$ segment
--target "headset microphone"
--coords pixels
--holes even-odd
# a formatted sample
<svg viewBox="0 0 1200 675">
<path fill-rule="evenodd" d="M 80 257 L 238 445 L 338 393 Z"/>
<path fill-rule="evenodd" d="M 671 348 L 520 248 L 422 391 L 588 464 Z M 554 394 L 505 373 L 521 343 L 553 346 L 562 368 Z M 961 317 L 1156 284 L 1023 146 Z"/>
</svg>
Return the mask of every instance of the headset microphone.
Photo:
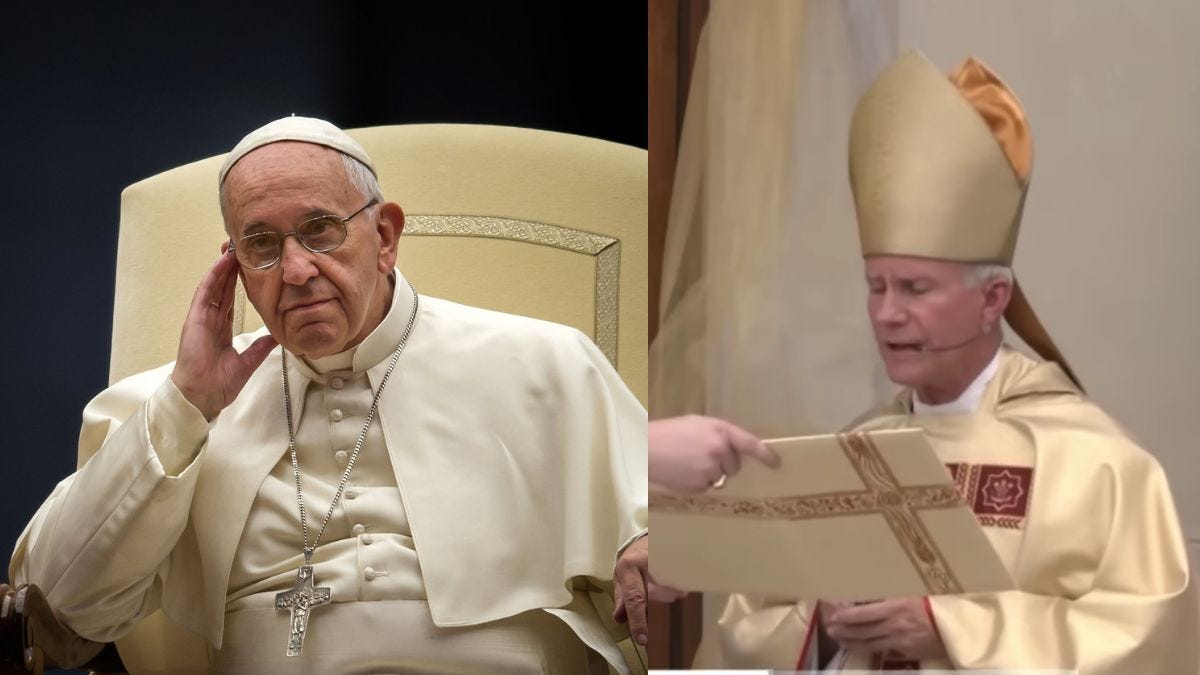
<svg viewBox="0 0 1200 675">
<path fill-rule="evenodd" d="M 986 330 L 981 330 L 971 337 L 964 341 L 950 345 L 938 346 L 921 346 L 918 351 L 925 352 L 944 352 L 956 350 L 965 347 L 991 332 Z"/>
</svg>

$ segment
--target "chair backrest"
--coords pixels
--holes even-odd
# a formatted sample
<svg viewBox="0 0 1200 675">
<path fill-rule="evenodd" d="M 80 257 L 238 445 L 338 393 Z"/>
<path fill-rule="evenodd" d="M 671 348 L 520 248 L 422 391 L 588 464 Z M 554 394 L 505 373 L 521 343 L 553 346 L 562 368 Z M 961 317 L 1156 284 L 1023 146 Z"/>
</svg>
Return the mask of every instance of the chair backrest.
<svg viewBox="0 0 1200 675">
<path fill-rule="evenodd" d="M 363 145 L 375 162 L 385 197 L 400 204 L 408 217 L 397 264 L 420 292 L 465 303 L 572 325 L 593 338 L 640 400 L 646 401 L 647 214 L 646 151 L 637 148 L 569 134 L 498 126 L 432 124 L 376 127 L 348 131 Z M 216 177 L 223 155 L 179 167 L 129 186 L 122 194 L 110 382 L 174 359 L 180 330 L 192 292 L 225 239 L 216 198 Z M 247 332 L 263 324 L 239 288 L 234 327 Z"/>
<path fill-rule="evenodd" d="M 434 124 L 374 127 L 349 131 L 365 148 L 375 162 L 384 196 L 402 206 L 408 220 L 400 242 L 398 266 L 421 293 L 469 304 L 569 324 L 593 338 L 643 404 L 647 401 L 647 162 L 645 150 L 590 138 L 545 131 L 496 126 Z M 171 361 L 177 352 L 180 329 L 194 290 L 225 239 L 217 201 L 217 173 L 224 156 L 216 156 L 173 169 L 130 186 L 122 193 L 110 381 Z M 204 646 L 157 613 L 117 644 L 131 672 L 181 672 L 201 665 L 208 657 Z M 235 331 L 253 331 L 263 324 L 239 286 L 235 310 Z"/>
</svg>

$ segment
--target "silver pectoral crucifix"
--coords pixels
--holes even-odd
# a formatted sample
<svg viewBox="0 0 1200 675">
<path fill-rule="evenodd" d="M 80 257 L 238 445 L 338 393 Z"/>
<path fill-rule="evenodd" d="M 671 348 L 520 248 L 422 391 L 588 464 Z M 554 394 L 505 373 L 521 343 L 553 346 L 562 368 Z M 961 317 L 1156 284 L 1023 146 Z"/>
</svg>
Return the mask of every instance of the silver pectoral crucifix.
<svg viewBox="0 0 1200 675">
<path fill-rule="evenodd" d="M 286 655 L 290 657 L 299 656 L 302 650 L 311 609 L 331 603 L 331 587 L 314 587 L 313 568 L 310 564 L 300 566 L 295 584 L 291 590 L 278 593 L 275 598 L 275 606 L 277 610 L 290 610 L 290 631 Z"/>
</svg>

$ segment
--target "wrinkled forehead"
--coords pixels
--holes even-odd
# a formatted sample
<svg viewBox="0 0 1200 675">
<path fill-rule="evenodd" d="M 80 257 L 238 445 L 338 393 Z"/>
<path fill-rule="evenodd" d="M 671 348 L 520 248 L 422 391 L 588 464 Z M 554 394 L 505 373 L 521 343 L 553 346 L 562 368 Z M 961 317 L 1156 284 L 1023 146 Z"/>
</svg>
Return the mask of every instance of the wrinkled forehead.
<svg viewBox="0 0 1200 675">
<path fill-rule="evenodd" d="M 339 200 L 353 190 L 341 153 L 333 149 L 309 143 L 288 141 L 263 146 L 248 153 L 233 166 L 221 188 L 221 197 L 224 207 L 235 207 L 253 199 L 261 199 L 275 192 L 292 192 L 309 193 Z"/>
<path fill-rule="evenodd" d="M 223 188 L 244 187 L 244 183 L 272 179 L 310 179 L 323 180 L 335 177 L 345 179 L 346 175 L 341 152 L 322 145 L 298 141 L 281 141 L 259 147 L 245 154 L 230 169 Z"/>
<path fill-rule="evenodd" d="M 872 255 L 864 257 L 864 272 L 867 279 L 930 279 L 949 282 L 963 279 L 969 264 L 957 261 L 910 256 L 886 255 Z"/>
<path fill-rule="evenodd" d="M 233 166 L 221 188 L 221 198 L 226 227 L 233 233 L 241 231 L 248 223 L 277 218 L 288 220 L 314 213 L 332 213 L 351 205 L 357 193 L 350 181 L 339 152 L 328 147 L 304 142 L 287 141 L 262 146 L 248 153 Z"/>
</svg>

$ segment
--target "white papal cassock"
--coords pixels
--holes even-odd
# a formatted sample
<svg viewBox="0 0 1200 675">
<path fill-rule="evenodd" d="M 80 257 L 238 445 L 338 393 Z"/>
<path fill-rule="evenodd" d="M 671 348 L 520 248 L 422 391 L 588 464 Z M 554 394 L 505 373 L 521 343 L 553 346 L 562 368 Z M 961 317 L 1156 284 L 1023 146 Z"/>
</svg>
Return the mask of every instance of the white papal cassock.
<svg viewBox="0 0 1200 675">
<path fill-rule="evenodd" d="M 584 672 L 604 665 L 589 646 L 622 671 L 621 655 L 583 589 L 584 585 L 610 580 L 617 552 L 644 529 L 646 517 L 646 411 L 587 337 L 569 327 L 482 310 L 422 296 L 410 339 L 391 376 L 340 503 L 314 556 L 316 583 L 332 589 L 333 605 L 314 609 L 302 658 L 285 658 L 289 614 L 274 609 L 274 594 L 291 588 L 303 556 L 294 480 L 289 457 L 278 348 L 253 375 L 237 399 L 209 425 L 169 381 L 170 364 L 123 380 L 98 396 L 85 408 L 81 452 L 96 454 L 79 471 L 59 484 L 21 536 L 9 570 L 14 582 L 41 585 L 62 622 L 87 638 L 112 641 L 159 605 L 172 620 L 207 638 L 214 670 L 243 672 Z M 358 347 L 313 362 L 288 355 L 289 375 L 310 537 L 319 529 L 377 388 L 412 312 L 415 296 L 397 270 L 393 301 L 385 320 Z M 257 334 L 234 340 L 243 349 Z"/>
</svg>

